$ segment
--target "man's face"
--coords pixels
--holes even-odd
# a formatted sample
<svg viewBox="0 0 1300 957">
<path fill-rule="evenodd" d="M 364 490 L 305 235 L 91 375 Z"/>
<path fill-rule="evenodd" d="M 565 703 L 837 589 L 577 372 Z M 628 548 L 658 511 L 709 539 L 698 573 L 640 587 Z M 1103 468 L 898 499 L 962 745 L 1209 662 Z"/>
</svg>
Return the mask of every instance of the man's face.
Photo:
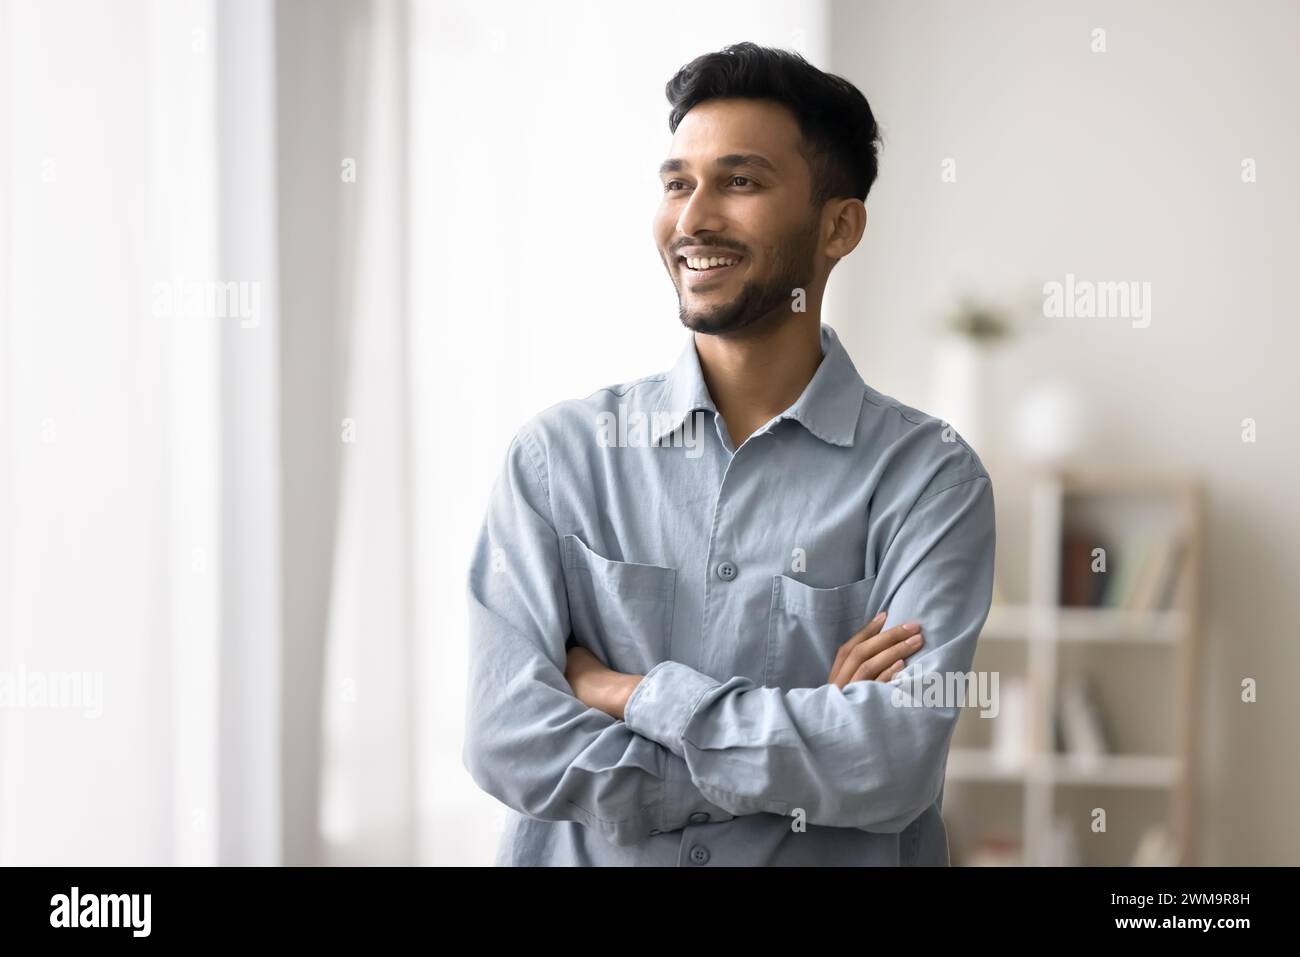
<svg viewBox="0 0 1300 957">
<path fill-rule="evenodd" d="M 659 252 L 678 293 L 681 322 L 691 330 L 714 335 L 755 330 L 789 316 L 795 289 L 804 289 L 809 297 L 818 272 L 821 216 L 810 207 L 811 171 L 798 149 L 802 134 L 792 113 L 776 102 L 749 99 L 709 100 L 691 109 L 679 124 L 660 177 L 665 192 L 653 225 Z M 735 265 L 705 270 L 693 269 L 685 260 L 697 256 L 739 259 Z"/>
</svg>

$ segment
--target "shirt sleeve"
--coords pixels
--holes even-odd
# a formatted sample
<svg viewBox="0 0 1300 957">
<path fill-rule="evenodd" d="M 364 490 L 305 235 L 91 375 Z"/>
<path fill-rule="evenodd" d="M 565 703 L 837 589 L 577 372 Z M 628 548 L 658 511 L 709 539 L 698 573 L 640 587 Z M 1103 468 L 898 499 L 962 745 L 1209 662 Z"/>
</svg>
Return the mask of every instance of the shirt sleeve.
<svg viewBox="0 0 1300 957">
<path fill-rule="evenodd" d="M 683 828 L 692 814 L 707 813 L 711 821 L 726 821 L 736 816 L 703 798 L 680 755 L 629 729 L 625 723 L 580 702 L 565 679 L 566 647 L 571 628 L 557 536 L 539 455 L 533 453 L 526 432 L 515 436 L 493 490 L 468 573 L 469 659 L 463 764 L 478 786 L 519 813 L 541 820 L 580 822 L 619 846 L 635 844 L 654 834 Z"/>
<path fill-rule="evenodd" d="M 902 831 L 938 798 L 943 785 L 947 753 L 960 709 L 924 693 L 929 672 L 968 674 L 991 601 L 995 545 L 994 501 L 986 473 L 931 494 L 914 505 L 881 561 L 867 612 L 888 608 L 885 629 L 909 620 L 920 621 L 925 642 L 894 682 L 855 681 L 841 689 L 830 682 L 816 688 L 761 687 L 743 676 L 720 682 L 678 662 L 664 661 L 648 671 L 625 707 L 625 724 L 682 756 L 702 794 L 736 815 L 763 812 L 791 814 L 802 808 L 808 823 L 892 833 Z"/>
</svg>

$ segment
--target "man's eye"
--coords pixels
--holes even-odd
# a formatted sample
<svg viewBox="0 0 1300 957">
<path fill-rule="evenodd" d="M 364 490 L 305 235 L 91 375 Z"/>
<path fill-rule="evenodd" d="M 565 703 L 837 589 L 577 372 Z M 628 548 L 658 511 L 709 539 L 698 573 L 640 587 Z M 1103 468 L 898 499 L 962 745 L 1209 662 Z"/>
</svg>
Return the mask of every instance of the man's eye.
<svg viewBox="0 0 1300 957">
<path fill-rule="evenodd" d="M 741 181 L 738 185 L 742 187 L 757 185 L 748 177 L 737 174 L 728 178 L 727 183 L 729 184 L 737 181 Z M 685 188 L 686 184 L 679 180 L 670 180 L 664 186 L 664 192 L 681 191 L 672 189 L 676 185 Z"/>
</svg>

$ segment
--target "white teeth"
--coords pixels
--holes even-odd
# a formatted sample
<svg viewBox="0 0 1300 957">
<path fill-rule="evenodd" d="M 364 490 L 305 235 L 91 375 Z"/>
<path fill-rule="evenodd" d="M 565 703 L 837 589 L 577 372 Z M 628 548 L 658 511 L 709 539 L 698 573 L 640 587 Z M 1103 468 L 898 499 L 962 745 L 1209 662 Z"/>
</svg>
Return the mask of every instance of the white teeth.
<svg viewBox="0 0 1300 957">
<path fill-rule="evenodd" d="M 720 266 L 726 266 L 735 265 L 740 260 L 731 258 L 709 257 L 687 257 L 686 262 L 687 266 L 692 269 L 701 271 Z"/>
</svg>

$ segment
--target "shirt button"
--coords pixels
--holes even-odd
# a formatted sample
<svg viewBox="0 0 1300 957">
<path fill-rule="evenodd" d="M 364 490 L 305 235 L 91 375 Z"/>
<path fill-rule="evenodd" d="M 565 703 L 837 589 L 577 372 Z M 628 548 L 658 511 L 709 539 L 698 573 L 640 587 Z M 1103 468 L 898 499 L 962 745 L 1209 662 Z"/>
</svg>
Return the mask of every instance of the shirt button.
<svg viewBox="0 0 1300 957">
<path fill-rule="evenodd" d="M 701 845 L 695 845 L 690 852 L 690 858 L 692 862 L 698 865 L 706 864 L 710 858 L 710 853 L 706 847 Z"/>
<path fill-rule="evenodd" d="M 708 823 L 710 819 L 708 812 L 694 812 L 689 817 L 689 822 L 693 824 L 701 824 Z"/>
<path fill-rule="evenodd" d="M 719 578 L 724 581 L 731 581 L 736 577 L 737 569 L 735 565 L 729 561 L 721 561 L 716 568 L 716 572 Z"/>
</svg>

